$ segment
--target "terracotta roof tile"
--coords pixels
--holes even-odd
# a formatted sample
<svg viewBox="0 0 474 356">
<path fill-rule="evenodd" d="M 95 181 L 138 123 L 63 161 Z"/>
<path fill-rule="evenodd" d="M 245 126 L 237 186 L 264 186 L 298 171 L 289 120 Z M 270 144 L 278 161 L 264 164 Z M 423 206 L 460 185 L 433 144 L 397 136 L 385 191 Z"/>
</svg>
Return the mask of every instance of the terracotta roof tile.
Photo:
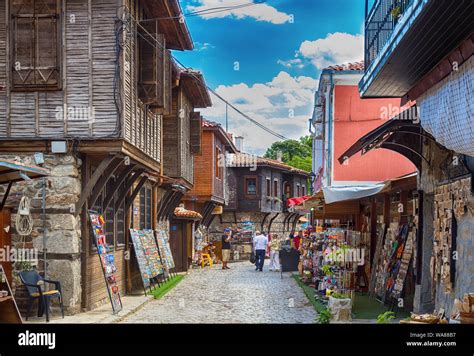
<svg viewBox="0 0 474 356">
<path fill-rule="evenodd" d="M 327 70 L 340 71 L 353 70 L 355 71 L 364 70 L 364 61 L 362 60 L 363 61 L 349 63 L 338 65 L 333 65 L 326 68 L 324 69 Z"/>
<path fill-rule="evenodd" d="M 198 219 L 202 219 L 202 215 L 195 211 L 189 210 L 188 210 L 182 207 L 177 207 L 176 209 L 175 207 L 174 214 L 175 216 L 181 218 Z"/>
</svg>

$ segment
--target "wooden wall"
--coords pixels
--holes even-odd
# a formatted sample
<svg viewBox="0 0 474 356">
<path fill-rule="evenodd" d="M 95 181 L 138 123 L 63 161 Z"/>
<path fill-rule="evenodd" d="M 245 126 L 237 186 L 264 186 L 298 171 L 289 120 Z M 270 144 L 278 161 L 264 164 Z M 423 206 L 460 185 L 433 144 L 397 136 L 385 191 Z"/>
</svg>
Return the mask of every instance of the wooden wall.
<svg viewBox="0 0 474 356">
<path fill-rule="evenodd" d="M 193 110 L 192 104 L 181 87 L 173 89 L 172 108 L 171 115 L 165 115 L 163 121 L 163 146 L 164 144 L 163 160 L 164 174 L 171 177 L 182 178 L 191 184 L 194 182 L 194 174 L 193 167 L 194 157 L 191 153 L 190 148 L 190 115 Z"/>
<path fill-rule="evenodd" d="M 7 35 L 9 13 L 7 8 L 10 0 L 1 0 L 0 5 L 0 138 L 57 138 L 74 136 L 84 138 L 122 137 L 159 162 L 161 155 L 161 117 L 146 109 L 137 98 L 136 57 L 136 38 L 128 35 L 120 61 L 122 72 L 123 116 L 120 120 L 114 98 L 114 81 L 117 62 L 115 43 L 115 23 L 117 16 L 117 7 L 123 4 L 121 0 L 61 0 L 62 10 L 61 20 L 62 46 L 61 60 L 62 90 L 54 91 L 14 92 L 10 90 L 10 75 L 8 69 L 11 65 L 7 50 L 10 46 L 10 41 Z M 138 0 L 123 0 L 134 16 L 142 16 L 141 11 L 136 4 Z"/>
</svg>

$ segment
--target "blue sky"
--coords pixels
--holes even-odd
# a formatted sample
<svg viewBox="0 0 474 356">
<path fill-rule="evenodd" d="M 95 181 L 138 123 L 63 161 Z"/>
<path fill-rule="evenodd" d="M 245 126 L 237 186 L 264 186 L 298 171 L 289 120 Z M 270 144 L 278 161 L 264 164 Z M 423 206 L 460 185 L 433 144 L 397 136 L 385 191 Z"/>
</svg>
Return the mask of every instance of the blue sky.
<svg viewBox="0 0 474 356">
<path fill-rule="evenodd" d="M 363 38 L 362 34 L 365 0 L 269 0 L 255 5 L 202 17 L 198 16 L 187 17 L 186 20 L 196 47 L 194 51 L 182 52 L 175 51 L 174 55 L 186 65 L 202 71 L 209 86 L 249 115 L 286 137 L 297 138 L 307 133 L 307 122 L 312 110 L 312 95 L 317 86 L 321 69 L 331 64 L 340 64 L 362 59 Z M 253 125 L 229 109 L 229 132 L 244 136 L 245 150 L 252 153 L 262 154 L 270 144 L 278 139 Z M 232 6 L 246 4 L 252 0 L 180 0 L 184 13 L 222 6 Z M 203 111 L 203 115 L 208 119 L 223 123 L 225 119 L 225 106 L 216 98 L 212 96 L 214 107 Z"/>
</svg>

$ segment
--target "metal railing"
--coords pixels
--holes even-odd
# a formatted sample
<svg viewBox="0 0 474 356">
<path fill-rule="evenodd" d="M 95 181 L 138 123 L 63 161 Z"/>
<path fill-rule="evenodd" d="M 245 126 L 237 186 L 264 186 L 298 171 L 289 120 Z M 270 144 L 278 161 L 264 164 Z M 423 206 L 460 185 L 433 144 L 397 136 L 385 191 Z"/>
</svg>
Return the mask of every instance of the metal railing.
<svg viewBox="0 0 474 356">
<path fill-rule="evenodd" d="M 388 40 L 394 29 L 396 24 L 407 8 L 411 5 L 414 0 L 376 0 L 365 21 L 365 68 L 367 70 Z"/>
</svg>

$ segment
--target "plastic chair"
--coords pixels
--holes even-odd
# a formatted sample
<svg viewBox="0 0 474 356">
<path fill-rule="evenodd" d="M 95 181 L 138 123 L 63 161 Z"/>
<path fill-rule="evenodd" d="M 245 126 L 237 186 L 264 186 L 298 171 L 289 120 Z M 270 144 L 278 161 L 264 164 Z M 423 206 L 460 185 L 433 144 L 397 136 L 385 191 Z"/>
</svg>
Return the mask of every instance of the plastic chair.
<svg viewBox="0 0 474 356">
<path fill-rule="evenodd" d="M 29 296 L 29 298 L 26 316 L 27 321 L 35 299 L 38 299 L 38 317 L 42 316 L 44 310 L 46 313 L 46 321 L 49 322 L 49 316 L 50 302 L 52 298 L 58 298 L 59 300 L 62 317 L 64 318 L 64 312 L 63 301 L 60 282 L 58 281 L 49 280 L 45 279 L 35 271 L 24 271 L 19 274 L 21 282 L 25 285 Z M 53 284 L 56 289 L 49 291 L 44 291 L 39 282 Z"/>
<path fill-rule="evenodd" d="M 201 256 L 201 268 L 203 268 L 207 262 L 211 268 L 213 266 L 213 262 L 211 257 L 210 254 L 204 253 Z"/>
</svg>

